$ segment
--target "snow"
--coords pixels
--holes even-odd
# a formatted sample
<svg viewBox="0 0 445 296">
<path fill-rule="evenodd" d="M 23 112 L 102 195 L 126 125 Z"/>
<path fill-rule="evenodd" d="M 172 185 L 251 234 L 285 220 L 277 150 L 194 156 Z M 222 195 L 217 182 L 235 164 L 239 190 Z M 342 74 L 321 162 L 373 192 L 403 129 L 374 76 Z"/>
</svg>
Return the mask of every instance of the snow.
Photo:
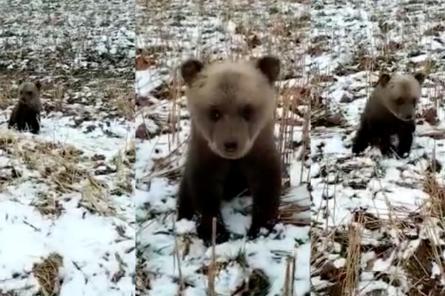
<svg viewBox="0 0 445 296">
<path fill-rule="evenodd" d="M 445 67 L 445 33 L 443 29 L 444 1 L 396 0 L 228 1 L 168 1 L 96 0 L 48 2 L 40 0 L 12 1 L 0 0 L 0 283 L 0 295 L 45 295 L 34 268 L 55 252 L 63 258 L 56 280 L 61 282 L 56 295 L 144 295 L 167 296 L 178 295 L 207 296 L 208 268 L 212 261 L 212 251 L 197 237 L 195 221 L 176 221 L 176 196 L 189 135 L 190 122 L 178 68 L 185 59 L 193 57 L 208 61 L 224 58 L 234 59 L 271 54 L 278 55 L 282 63 L 281 81 L 276 83 L 281 103 L 277 111 L 278 119 L 285 115 L 284 93 L 291 88 L 294 101 L 301 100 L 292 87 L 309 92 L 314 103 L 309 110 L 307 102 L 294 104 L 283 151 L 286 156 L 286 190 L 282 197 L 283 203 L 298 207 L 275 226 L 273 233 L 249 241 L 245 236 L 250 223 L 251 198 L 238 198 L 223 204 L 222 213 L 231 234 L 230 240 L 215 247 L 216 263 L 215 291 L 222 295 L 238 295 L 250 280 L 269 284 L 268 296 L 283 295 L 288 258 L 295 259 L 294 295 L 332 295 L 341 284 L 353 258 L 348 257 L 353 230 L 358 232 L 360 248 L 357 257 L 358 277 L 354 284 L 356 295 L 409 295 L 416 293 L 443 295 L 445 283 L 443 269 L 445 258 L 444 221 L 427 186 L 434 181 L 439 189 L 445 186 L 445 168 L 430 173 L 433 155 L 440 165 L 445 166 Z M 408 159 L 385 158 L 377 149 L 367 149 L 363 155 L 352 156 L 351 147 L 364 105 L 381 71 L 411 72 L 415 70 L 429 71 L 422 89 L 413 148 Z M 18 80 L 41 80 L 43 109 L 40 135 L 7 130 L 7 121 L 17 98 Z M 145 69 L 133 72 L 136 49 L 143 49 L 150 62 Z M 304 113 L 311 109 L 310 142 L 306 143 L 303 133 Z M 438 124 L 428 123 L 426 111 L 437 109 Z M 343 119 L 325 127 L 317 118 Z M 144 124 L 146 136 L 134 139 L 135 132 Z M 134 120 L 132 106 L 135 92 L 138 107 Z M 277 122 L 276 129 L 277 140 L 282 129 Z"/>
<path fill-rule="evenodd" d="M 312 46 L 319 49 L 310 59 L 314 77 L 322 73 L 333 79 L 316 86 L 317 90 L 324 99 L 326 109 L 339 110 L 346 122 L 332 127 L 312 126 L 311 134 L 312 174 L 311 180 L 313 201 L 312 220 L 315 226 L 311 233 L 316 236 L 313 257 L 319 258 L 318 267 L 311 266 L 313 292 L 319 295 L 330 295 L 326 287 L 338 284 L 340 280 L 335 276 L 330 276 L 323 271 L 323 264 L 333 263 L 339 275 L 346 270 L 338 262 L 349 262 L 352 258 L 347 257 L 345 252 L 348 247 L 348 230 L 356 223 L 357 211 L 374 217 L 379 224 L 362 222 L 366 229 L 360 232 L 362 251 L 357 254 L 360 263 L 359 276 L 354 290 L 359 295 L 411 295 L 413 286 L 422 289 L 415 274 L 404 264 L 419 252 L 420 237 L 438 246 L 439 253 L 444 246 L 443 242 L 437 242 L 436 236 L 443 233 L 443 219 L 438 222 L 426 209 L 431 206 L 431 197 L 424 189 L 427 168 L 431 163 L 434 150 L 436 160 L 443 164 L 445 160 L 445 139 L 434 140 L 425 135 L 441 127 L 445 119 L 443 115 L 443 85 L 437 81 L 443 80 L 443 55 L 445 51 L 445 36 L 440 31 L 434 36 L 425 32 L 440 23 L 439 11 L 444 9 L 443 3 L 431 3 L 425 7 L 421 1 L 355 1 L 351 3 L 326 0 L 314 0 L 311 12 L 311 34 Z M 383 158 L 377 149 L 367 149 L 363 156 L 352 156 L 351 146 L 363 107 L 379 74 L 379 70 L 406 72 L 425 69 L 427 62 L 435 63 L 422 88 L 422 97 L 418 110 L 419 118 L 411 154 L 408 159 Z M 434 106 L 435 97 L 439 99 L 437 111 L 440 122 L 436 127 L 424 121 L 423 111 Z M 385 55 L 381 47 L 390 45 L 384 42 L 398 42 L 401 49 L 394 49 Z M 431 175 L 441 185 L 445 177 L 445 169 Z M 421 264 L 437 264 L 436 260 L 445 260 L 441 258 L 422 258 Z M 379 59 L 370 65 L 359 64 L 366 59 Z M 385 34 L 380 29 L 385 21 L 390 31 Z M 381 258 L 381 249 L 386 250 L 389 246 L 392 251 Z M 419 265 L 410 268 L 417 270 L 423 268 Z M 325 247 L 333 244 L 338 246 L 332 249 Z M 383 276 L 395 281 L 381 280 Z M 347 93 L 347 102 L 342 100 Z M 433 293 L 444 293 L 437 289 Z M 424 293 L 431 293 L 424 288 Z M 431 274 L 438 272 L 436 268 Z"/>
<path fill-rule="evenodd" d="M 42 287 L 33 269 L 36 264 L 40 264 L 52 253 L 56 253 L 63 258 L 56 280 L 60 279 L 60 291 L 54 291 L 55 295 L 128 295 L 133 291 L 136 260 L 135 248 L 134 207 L 131 197 L 131 182 L 128 181 L 133 169 L 128 156 L 132 149 L 134 133 L 134 123 L 123 115 L 117 102 L 130 105 L 133 78 L 127 73 L 134 63 L 134 12 L 130 13 L 133 1 L 96 1 L 49 3 L 42 1 L 1 1 L 0 55 L 1 99 L 3 105 L 0 114 L 0 294 L 21 296 L 42 294 Z M 39 135 L 7 129 L 7 121 L 17 98 L 17 81 L 21 79 L 39 79 L 42 83 L 42 98 L 41 130 Z"/>
<path fill-rule="evenodd" d="M 302 84 L 301 70 L 305 65 L 299 64 L 303 58 L 294 61 L 294 53 L 304 55 L 304 51 L 296 44 L 293 51 L 288 49 L 296 39 L 290 36 L 286 43 L 268 31 L 273 29 L 268 23 L 275 23 L 277 30 L 286 24 L 286 20 L 307 16 L 308 5 L 278 1 L 257 1 L 253 4 L 246 1 L 232 3 L 237 9 L 230 8 L 230 17 L 226 17 L 224 11 L 217 9 L 217 13 L 198 13 L 201 8 L 194 2 L 173 1 L 168 4 L 161 4 L 147 8 L 140 3 L 137 7 L 137 18 L 143 29 L 136 43 L 147 51 L 149 59 L 155 60 L 155 65 L 136 73 L 136 91 L 140 97 L 146 97 L 153 103 L 139 108 L 135 121 L 137 127 L 144 123 L 149 132 L 149 138 L 136 141 L 136 189 L 135 202 L 138 226 L 137 241 L 139 272 L 146 275 L 149 286 L 137 286 L 140 294 L 169 296 L 179 294 L 181 279 L 185 284 L 182 294 L 191 296 L 206 295 L 207 287 L 206 270 L 212 259 L 211 248 L 206 248 L 196 234 L 196 222 L 183 220 L 175 221 L 175 209 L 179 178 L 187 146 L 189 130 L 189 120 L 181 87 L 177 86 L 171 91 L 170 85 L 175 85 L 180 80 L 176 69 L 186 58 L 193 57 L 214 60 L 227 57 L 231 58 L 262 55 L 269 44 L 277 48 L 285 46 L 289 53 L 282 55 L 283 77 L 290 77 L 276 84 L 283 88 Z M 270 285 L 269 295 L 282 295 L 284 290 L 286 263 L 289 256 L 296 258 L 294 285 L 295 295 L 304 295 L 310 291 L 309 272 L 310 266 L 309 211 L 303 210 L 293 216 L 306 222 L 306 227 L 280 223 L 275 226 L 275 233 L 248 241 L 245 236 L 251 220 L 250 214 L 251 198 L 237 198 L 232 201 L 223 203 L 222 212 L 225 223 L 232 236 L 229 241 L 216 246 L 215 250 L 218 269 L 215 279 L 215 291 L 221 295 L 230 295 L 244 286 L 248 278 L 258 271 L 263 272 Z M 307 180 L 307 164 L 301 162 L 297 156 L 301 154 L 301 146 L 290 153 L 287 171 L 291 175 L 289 192 L 283 195 L 283 200 L 309 209 L 310 199 L 307 184 L 299 182 Z M 255 48 L 249 50 L 246 40 L 254 33 L 263 41 Z M 225 1 L 205 1 L 206 12 L 222 5 L 229 9 Z M 180 130 L 172 134 L 172 124 L 170 120 L 173 111 L 178 115 Z M 293 128 L 292 140 L 302 142 L 302 125 Z M 167 85 L 170 93 L 165 99 L 156 95 Z M 307 23 L 302 22 L 299 29 L 308 30 Z M 155 32 L 162 31 L 162 40 Z M 279 54 L 279 49 L 270 52 Z M 286 17 L 277 21 L 278 16 Z M 275 16 L 272 7 L 277 10 Z M 159 28 L 160 23 L 167 24 Z M 280 129 L 277 123 L 277 134 Z"/>
</svg>

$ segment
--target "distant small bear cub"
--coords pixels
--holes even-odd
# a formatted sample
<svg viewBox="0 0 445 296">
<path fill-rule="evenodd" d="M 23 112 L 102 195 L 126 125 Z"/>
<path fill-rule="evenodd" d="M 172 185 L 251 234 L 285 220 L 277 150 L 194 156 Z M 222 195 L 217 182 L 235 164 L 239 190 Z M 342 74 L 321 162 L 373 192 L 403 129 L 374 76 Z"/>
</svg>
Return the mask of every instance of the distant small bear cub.
<svg viewBox="0 0 445 296">
<path fill-rule="evenodd" d="M 394 150 L 399 157 L 407 157 L 410 153 L 415 127 L 416 107 L 421 94 L 421 86 L 426 76 L 420 72 L 413 75 L 405 74 L 383 74 L 380 76 L 376 86 L 367 102 L 361 118 L 361 123 L 354 140 L 352 150 L 354 154 L 362 153 L 369 145 L 378 147 L 383 155 L 390 156 Z M 398 143 L 396 147 L 391 143 L 391 136 L 396 135 L 398 139 Z"/>
<path fill-rule="evenodd" d="M 24 82 L 20 84 L 18 89 L 19 93 L 19 100 L 12 112 L 8 124 L 8 128 L 15 128 L 20 131 L 29 130 L 34 134 L 38 134 L 40 130 L 40 119 L 41 103 L 40 99 L 41 83 L 38 81 L 34 82 Z"/>
<path fill-rule="evenodd" d="M 279 75 L 280 65 L 278 58 L 266 56 L 253 61 L 242 61 L 234 62 L 226 61 L 205 65 L 197 60 L 188 60 L 181 67 L 181 74 L 187 86 L 186 94 L 191 120 L 191 134 L 185 170 L 179 190 L 178 203 L 178 220 L 183 218 L 190 219 L 197 213 L 199 217 L 197 229 L 199 235 L 206 243 L 210 242 L 212 235 L 212 219 L 217 217 L 217 242 L 226 241 L 229 237 L 222 218 L 220 208 L 222 200 L 228 200 L 248 191 L 253 197 L 252 221 L 248 236 L 255 237 L 262 226 L 271 230 L 277 217 L 281 188 L 281 177 L 280 156 L 275 146 L 273 133 L 274 129 L 274 113 L 276 106 L 274 83 Z"/>
</svg>

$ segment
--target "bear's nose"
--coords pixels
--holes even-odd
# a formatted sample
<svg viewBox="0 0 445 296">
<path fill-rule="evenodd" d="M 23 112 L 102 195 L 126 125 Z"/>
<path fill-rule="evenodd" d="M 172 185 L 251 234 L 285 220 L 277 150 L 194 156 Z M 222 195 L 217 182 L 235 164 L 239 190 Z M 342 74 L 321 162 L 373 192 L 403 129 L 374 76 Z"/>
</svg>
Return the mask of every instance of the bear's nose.
<svg viewBox="0 0 445 296">
<path fill-rule="evenodd" d="M 231 153 L 236 151 L 238 146 L 237 142 L 233 141 L 227 141 L 229 142 L 225 142 L 224 145 L 225 151 Z"/>
</svg>

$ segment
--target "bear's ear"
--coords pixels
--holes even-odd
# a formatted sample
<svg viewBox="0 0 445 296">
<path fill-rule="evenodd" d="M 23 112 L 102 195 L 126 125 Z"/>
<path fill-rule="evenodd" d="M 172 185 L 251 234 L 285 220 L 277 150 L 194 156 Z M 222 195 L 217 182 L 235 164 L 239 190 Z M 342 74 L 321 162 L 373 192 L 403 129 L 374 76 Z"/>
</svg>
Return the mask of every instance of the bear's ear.
<svg viewBox="0 0 445 296">
<path fill-rule="evenodd" d="M 377 82 L 377 85 L 386 86 L 389 81 L 391 78 L 390 74 L 386 73 L 381 73 Z"/>
<path fill-rule="evenodd" d="M 421 72 L 416 72 L 414 75 L 414 77 L 418 82 L 421 86 L 422 85 L 426 78 L 426 77 L 425 73 Z"/>
<path fill-rule="evenodd" d="M 256 67 L 266 76 L 270 83 L 271 83 L 275 82 L 278 78 L 280 71 L 280 62 L 278 58 L 270 56 L 266 56 L 259 58 L 256 62 Z"/>
<path fill-rule="evenodd" d="M 40 91 L 42 86 L 40 81 L 38 80 L 37 79 L 34 83 L 37 89 Z"/>
<path fill-rule="evenodd" d="M 199 73 L 203 68 L 203 63 L 197 60 L 193 59 L 188 60 L 182 64 L 180 69 L 181 75 L 187 85 L 190 86 L 192 83 L 196 78 Z"/>
</svg>

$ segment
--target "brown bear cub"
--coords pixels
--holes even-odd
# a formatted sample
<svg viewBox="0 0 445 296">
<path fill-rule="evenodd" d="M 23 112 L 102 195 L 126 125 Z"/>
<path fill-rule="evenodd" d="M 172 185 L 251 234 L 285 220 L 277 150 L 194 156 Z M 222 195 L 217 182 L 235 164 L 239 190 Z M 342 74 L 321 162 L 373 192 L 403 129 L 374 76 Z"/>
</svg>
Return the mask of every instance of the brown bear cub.
<svg viewBox="0 0 445 296">
<path fill-rule="evenodd" d="M 181 66 L 181 74 L 187 86 L 186 94 L 188 107 L 191 118 L 191 135 L 184 173 L 179 189 L 178 204 L 178 220 L 183 218 L 190 219 L 197 213 L 199 219 L 197 226 L 198 235 L 208 244 L 212 237 L 212 221 L 214 216 L 217 220 L 217 232 L 216 239 L 218 243 L 226 241 L 229 237 L 222 218 L 220 208 L 222 200 L 228 200 L 248 191 L 253 197 L 252 222 L 248 233 L 249 237 L 255 237 L 263 226 L 269 230 L 274 226 L 277 217 L 281 190 L 281 168 L 280 155 L 275 146 L 273 133 L 274 127 L 274 114 L 276 106 L 274 83 L 278 77 L 280 69 L 279 59 L 267 56 L 254 61 L 238 62 L 225 61 L 204 66 L 199 60 L 188 60 Z"/>
<path fill-rule="evenodd" d="M 352 150 L 354 154 L 362 153 L 369 145 L 378 147 L 383 155 L 390 156 L 395 152 L 398 156 L 403 158 L 408 156 L 410 152 L 415 128 L 416 107 L 421 94 L 421 86 L 426 76 L 420 72 L 413 75 L 405 74 L 381 74 L 375 88 L 367 102 L 361 118 L 361 123 L 354 140 Z M 391 137 L 395 135 L 398 139 L 398 143 L 396 147 L 391 143 Z"/>
<path fill-rule="evenodd" d="M 40 95 L 41 85 L 39 81 L 35 82 L 24 82 L 19 85 L 19 100 L 12 112 L 8 124 L 8 128 L 15 128 L 20 131 L 29 130 L 34 134 L 38 134 L 40 130 L 40 116 L 41 106 Z"/>
</svg>

